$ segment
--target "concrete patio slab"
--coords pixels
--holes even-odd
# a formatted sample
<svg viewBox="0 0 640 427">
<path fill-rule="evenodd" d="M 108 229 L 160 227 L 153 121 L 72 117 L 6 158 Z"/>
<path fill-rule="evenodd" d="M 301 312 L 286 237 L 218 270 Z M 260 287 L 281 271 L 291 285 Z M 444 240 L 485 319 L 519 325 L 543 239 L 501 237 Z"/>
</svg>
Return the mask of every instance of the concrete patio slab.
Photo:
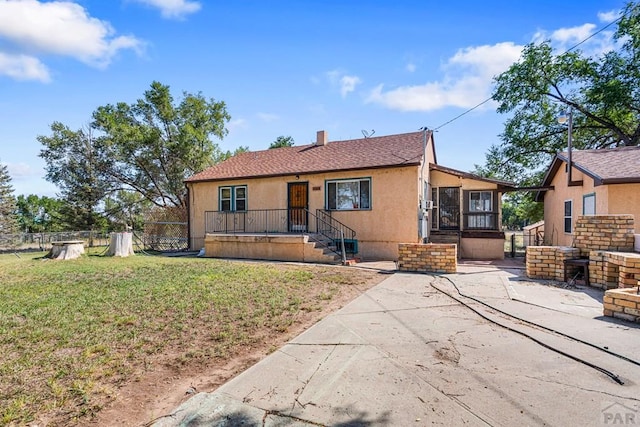
<svg viewBox="0 0 640 427">
<path fill-rule="evenodd" d="M 260 362 L 211 393 L 200 393 L 157 422 L 155 426 L 266 425 L 334 425 L 338 426 L 417 425 L 604 425 L 607 417 L 626 411 L 635 415 L 640 401 L 640 370 L 637 365 L 538 327 L 533 327 L 457 294 L 453 282 L 464 293 L 511 314 L 577 335 L 602 346 L 606 343 L 631 358 L 640 348 L 640 330 L 631 324 L 606 322 L 599 318 L 597 294 L 555 288 L 522 279 L 517 270 L 500 270 L 471 265 L 468 270 L 452 275 L 394 274 L 343 308 L 324 319 Z M 611 371 L 624 380 L 624 385 L 617 384 L 601 370 Z M 574 359 L 581 359 L 593 365 L 588 366 Z M 523 301 L 513 300 L 515 294 Z"/>
</svg>

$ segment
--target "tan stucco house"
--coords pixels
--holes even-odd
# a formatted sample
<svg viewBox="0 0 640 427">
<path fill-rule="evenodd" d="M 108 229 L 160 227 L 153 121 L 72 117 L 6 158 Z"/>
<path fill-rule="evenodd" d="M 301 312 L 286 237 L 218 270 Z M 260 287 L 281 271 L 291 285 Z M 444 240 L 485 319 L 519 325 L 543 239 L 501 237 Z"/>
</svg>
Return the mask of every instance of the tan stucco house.
<svg viewBox="0 0 640 427">
<path fill-rule="evenodd" d="M 500 231 L 500 198 L 504 188 L 513 188 L 510 183 L 486 179 L 437 165 L 432 133 L 427 130 L 410 133 L 340 141 L 329 141 L 326 131 L 319 131 L 313 144 L 242 153 L 185 180 L 189 195 L 189 220 L 190 248 L 197 249 L 204 247 L 206 256 L 225 256 L 322 262 L 322 258 L 312 247 L 319 244 L 317 235 L 322 234 L 339 247 L 345 241 L 345 252 L 354 253 L 365 259 L 397 259 L 399 243 L 427 242 L 432 233 L 451 238 L 452 233 L 460 245 L 462 254 L 474 258 L 503 258 L 503 235 Z"/>
<path fill-rule="evenodd" d="M 618 148 L 593 150 L 573 150 L 571 157 L 571 168 L 567 167 L 570 161 L 567 153 L 563 152 L 556 155 L 546 173 L 542 186 L 545 190 L 539 191 L 536 196 L 536 201 L 544 201 L 545 243 L 550 245 L 571 246 L 573 242 L 573 234 L 577 217 L 583 215 L 633 214 L 636 219 L 640 218 L 640 147 L 622 147 Z"/>
</svg>

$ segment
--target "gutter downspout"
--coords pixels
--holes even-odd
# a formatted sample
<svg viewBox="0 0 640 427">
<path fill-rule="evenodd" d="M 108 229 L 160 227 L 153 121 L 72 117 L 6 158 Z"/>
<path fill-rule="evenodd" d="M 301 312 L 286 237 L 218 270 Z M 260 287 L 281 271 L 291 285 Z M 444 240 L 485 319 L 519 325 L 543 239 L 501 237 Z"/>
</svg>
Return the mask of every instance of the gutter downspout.
<svg viewBox="0 0 640 427">
<path fill-rule="evenodd" d="M 423 200 L 426 204 L 425 192 L 426 194 L 424 175 L 424 169 L 427 162 L 426 150 L 427 146 L 427 134 L 428 130 L 427 126 L 422 128 L 423 134 L 423 144 L 422 159 L 422 163 L 420 171 L 420 183 L 421 193 L 419 199 L 420 200 L 419 207 L 419 215 L 420 227 L 424 228 L 424 234 L 421 228 L 420 233 L 424 243 L 428 242 L 428 238 L 429 230 L 428 224 L 425 225 L 426 217 L 426 211 L 423 207 Z"/>
</svg>

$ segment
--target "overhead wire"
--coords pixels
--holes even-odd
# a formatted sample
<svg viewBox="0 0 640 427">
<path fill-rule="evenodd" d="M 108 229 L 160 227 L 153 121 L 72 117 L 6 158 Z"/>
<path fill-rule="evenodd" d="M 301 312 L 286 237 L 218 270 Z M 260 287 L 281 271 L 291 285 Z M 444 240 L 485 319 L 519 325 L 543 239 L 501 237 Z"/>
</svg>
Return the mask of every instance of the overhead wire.
<svg viewBox="0 0 640 427">
<path fill-rule="evenodd" d="M 625 17 L 629 13 L 622 13 L 617 19 L 609 23 L 598 30 L 564 51 L 561 55 L 565 54 L 575 49 L 597 35 L 604 31 L 611 26 L 617 23 Z M 466 110 L 460 114 L 438 126 L 433 129 L 433 131 L 437 131 L 443 127 L 455 121 L 485 104 L 493 99 L 493 97 L 489 97 L 476 105 Z"/>
</svg>

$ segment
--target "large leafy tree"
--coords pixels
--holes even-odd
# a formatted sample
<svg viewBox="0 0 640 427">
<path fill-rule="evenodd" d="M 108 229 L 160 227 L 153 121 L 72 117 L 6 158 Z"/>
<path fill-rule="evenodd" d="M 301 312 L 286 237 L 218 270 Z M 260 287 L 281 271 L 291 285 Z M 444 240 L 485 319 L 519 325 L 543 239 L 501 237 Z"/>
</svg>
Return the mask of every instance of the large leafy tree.
<svg viewBox="0 0 640 427">
<path fill-rule="evenodd" d="M 0 234 L 13 234 L 19 232 L 16 212 L 16 203 L 11 182 L 11 176 L 10 176 L 6 165 L 0 164 Z"/>
<path fill-rule="evenodd" d="M 61 190 L 61 195 L 65 203 L 62 213 L 68 219 L 70 227 L 77 230 L 95 230 L 104 227 L 104 219 L 100 212 L 100 204 L 105 196 L 111 189 L 113 184 L 105 178 L 105 170 L 110 167 L 111 163 L 109 159 L 101 155 L 101 142 L 100 138 L 94 138 L 92 129 L 88 127 L 74 131 L 61 123 L 55 122 L 51 125 L 52 135 L 48 136 L 38 136 L 38 140 L 43 146 L 40 155 L 46 162 L 46 178 L 57 185 Z"/>
<path fill-rule="evenodd" d="M 487 174 L 513 180 L 525 185 L 539 184 L 541 170 L 548 165 L 554 154 L 565 149 L 567 144 L 567 129 L 557 124 L 557 117 L 568 110 L 573 110 L 573 145 L 579 149 L 596 149 L 620 146 L 638 145 L 640 141 L 640 4 L 630 2 L 623 11 L 614 36 L 617 48 L 597 56 L 587 56 L 578 49 L 555 55 L 549 41 L 526 46 L 519 61 L 497 77 L 493 97 L 499 104 L 498 111 L 510 115 L 501 134 L 502 143 L 490 148 L 483 171 Z"/>
<path fill-rule="evenodd" d="M 21 195 L 17 196 L 17 210 L 18 220 L 21 230 L 31 233 L 63 231 L 67 228 L 63 214 L 64 208 L 64 202 L 59 199 L 31 194 L 27 196 Z"/>
<path fill-rule="evenodd" d="M 163 207 L 168 206 L 187 207 L 184 179 L 223 159 L 225 155 L 212 138 L 222 139 L 227 133 L 226 124 L 230 119 L 225 103 L 205 98 L 200 94 L 185 93 L 178 103 L 174 102 L 169 86 L 153 81 L 150 89 L 144 93 L 144 97 L 131 104 L 121 103 L 99 107 L 93 114 L 93 127 L 101 133 L 100 158 L 110 160 L 110 166 L 104 170 L 104 176 L 119 190 L 133 190 L 152 204 Z"/>
</svg>

